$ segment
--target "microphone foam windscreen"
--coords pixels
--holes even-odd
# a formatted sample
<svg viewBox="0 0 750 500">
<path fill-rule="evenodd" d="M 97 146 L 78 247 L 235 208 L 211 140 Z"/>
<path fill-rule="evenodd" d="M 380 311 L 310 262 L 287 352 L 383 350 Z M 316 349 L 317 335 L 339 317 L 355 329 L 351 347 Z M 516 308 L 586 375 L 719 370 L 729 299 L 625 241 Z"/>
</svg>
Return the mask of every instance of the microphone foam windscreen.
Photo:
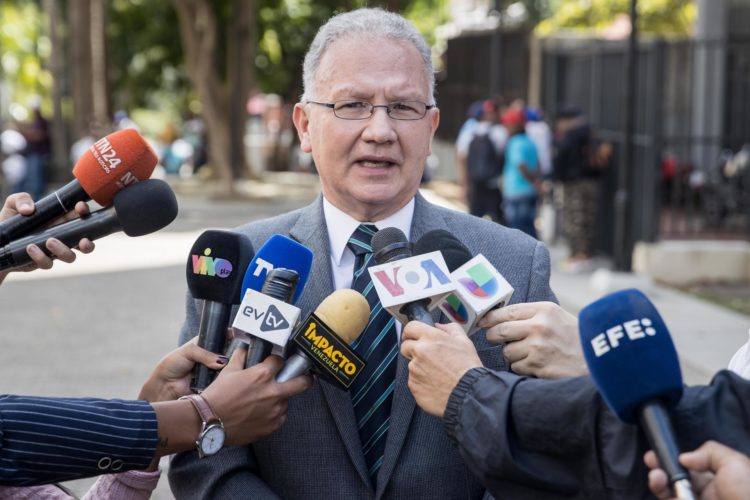
<svg viewBox="0 0 750 500">
<path fill-rule="evenodd" d="M 125 129 L 110 134 L 99 140 L 84 153 L 73 168 L 73 174 L 87 194 L 99 204 L 106 207 L 112 204 L 114 195 L 123 188 L 137 181 L 148 179 L 151 175 L 157 163 L 157 156 L 142 136 L 133 129 Z"/>
<path fill-rule="evenodd" d="M 243 276 L 242 272 L 246 269 L 254 255 L 254 250 L 249 238 L 241 234 L 224 230 L 207 230 L 199 236 L 191 249 L 186 268 L 186 274 L 188 287 L 194 298 L 225 304 L 240 304 Z"/>
<path fill-rule="evenodd" d="M 412 252 L 407 238 L 402 231 L 394 227 L 387 227 L 376 232 L 371 241 L 371 244 L 375 261 L 379 264 L 387 263 L 397 259 L 407 258 L 412 256 Z"/>
<path fill-rule="evenodd" d="M 311 250 L 297 242 L 283 235 L 275 234 L 261 247 L 246 270 L 241 289 L 241 297 L 243 297 L 247 289 L 261 291 L 268 272 L 272 269 L 279 268 L 285 268 L 297 272 L 299 279 L 292 303 L 296 303 L 307 282 L 313 262 L 313 254 Z"/>
<path fill-rule="evenodd" d="M 315 314 L 344 341 L 350 344 L 360 335 L 368 323 L 370 314 L 370 308 L 366 298 L 360 293 L 351 289 L 339 289 L 324 299 L 315 310 Z"/>
<path fill-rule="evenodd" d="M 466 246 L 447 230 L 440 229 L 429 232 L 423 235 L 414 245 L 414 254 L 419 255 L 436 251 L 441 251 L 449 271 L 453 272 L 467 262 L 473 257 L 471 253 Z"/>
<path fill-rule="evenodd" d="M 147 179 L 131 186 L 117 193 L 114 198 L 114 206 L 118 220 L 124 232 L 129 236 L 133 237 L 140 236 L 154 232 L 168 225 L 176 218 L 178 211 L 178 204 L 174 193 L 166 182 L 156 179 Z"/>
<path fill-rule="evenodd" d="M 637 409 L 645 403 L 657 399 L 670 406 L 680 399 L 683 389 L 682 379 L 677 354 L 667 327 L 655 307 L 643 293 L 634 289 L 627 289 L 605 296 L 582 309 L 579 315 L 579 330 L 584 353 L 592 378 L 611 410 L 622 420 L 629 423 L 637 423 Z"/>
</svg>

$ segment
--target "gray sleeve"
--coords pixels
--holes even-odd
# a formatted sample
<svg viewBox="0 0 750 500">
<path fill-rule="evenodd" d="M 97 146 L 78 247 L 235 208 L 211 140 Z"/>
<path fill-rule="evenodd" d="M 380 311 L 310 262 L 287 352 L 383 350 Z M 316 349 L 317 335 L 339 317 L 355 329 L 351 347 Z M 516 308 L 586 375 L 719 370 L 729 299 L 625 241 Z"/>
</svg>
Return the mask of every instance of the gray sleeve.
<svg viewBox="0 0 750 500">
<path fill-rule="evenodd" d="M 263 500 L 280 498 L 253 472 L 255 462 L 250 446 L 225 448 L 214 456 L 200 459 L 195 451 L 181 453 L 174 456 L 171 461 L 168 475 L 170 487 L 177 500 L 190 499 L 200 500 L 210 498 L 231 500 L 249 498 Z"/>
<path fill-rule="evenodd" d="M 528 292 L 525 302 L 550 301 L 558 304 L 558 299 L 552 290 L 549 283 L 550 282 L 551 264 L 549 251 L 543 243 L 537 241 L 533 254 L 530 270 Z"/>
</svg>

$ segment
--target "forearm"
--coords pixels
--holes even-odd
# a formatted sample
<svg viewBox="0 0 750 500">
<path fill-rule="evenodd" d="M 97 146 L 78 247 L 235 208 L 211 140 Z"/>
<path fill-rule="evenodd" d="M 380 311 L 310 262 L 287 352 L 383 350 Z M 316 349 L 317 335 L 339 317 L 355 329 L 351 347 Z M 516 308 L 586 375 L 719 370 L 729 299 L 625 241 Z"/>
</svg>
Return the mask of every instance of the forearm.
<svg viewBox="0 0 750 500">
<path fill-rule="evenodd" d="M 201 421 L 192 404 L 186 400 L 179 400 L 175 401 L 157 402 L 152 404 L 158 423 L 158 441 L 155 454 L 150 469 L 153 470 L 156 466 L 160 457 L 194 449 L 196 441 L 201 429 Z"/>
</svg>

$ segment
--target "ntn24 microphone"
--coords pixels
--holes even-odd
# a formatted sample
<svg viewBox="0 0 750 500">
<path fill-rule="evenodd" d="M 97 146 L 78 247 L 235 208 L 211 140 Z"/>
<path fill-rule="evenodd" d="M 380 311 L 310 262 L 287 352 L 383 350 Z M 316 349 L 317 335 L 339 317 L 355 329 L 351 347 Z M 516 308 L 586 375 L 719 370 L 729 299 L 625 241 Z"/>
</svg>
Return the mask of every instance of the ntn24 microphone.
<svg viewBox="0 0 750 500">
<path fill-rule="evenodd" d="M 275 234 L 263 244 L 246 270 L 242 285 L 243 297 L 246 290 L 250 289 L 260 291 L 266 279 L 267 273 L 276 268 L 285 268 L 298 272 L 299 279 L 292 303 L 296 303 L 300 296 L 307 282 L 313 262 L 313 252 L 303 245 L 285 236 L 279 234 Z"/>
<path fill-rule="evenodd" d="M 477 322 L 491 309 L 504 306 L 510 300 L 514 289 L 484 256 L 479 254 L 451 273 L 451 277 L 456 287 L 456 291 L 439 302 L 438 306 L 448 318 L 460 325 L 467 334 L 472 334 L 478 329 Z"/>
<path fill-rule="evenodd" d="M 254 339 L 261 339 L 273 344 L 272 354 L 285 356 L 287 342 L 296 325 L 301 313 L 300 309 L 287 303 L 252 289 L 247 289 L 234 320 L 232 327 L 234 338 L 250 343 Z"/>
<path fill-rule="evenodd" d="M 370 267 L 369 272 L 382 306 L 399 321 L 404 324 L 408 322 L 407 315 L 401 312 L 402 306 L 421 300 L 430 299 L 426 306 L 429 311 L 437 306 L 439 302 L 449 294 L 455 291 L 456 287 L 450 277 L 450 273 L 440 251 L 415 256 Z"/>
<path fill-rule="evenodd" d="M 637 408 L 649 400 L 660 400 L 669 406 L 677 402 L 684 391 L 677 353 L 666 325 L 651 301 L 641 292 L 635 289 L 626 289 L 606 296 L 583 308 L 579 314 L 579 329 L 583 352 L 593 380 L 610 408 L 621 419 L 629 423 L 637 422 Z"/>
</svg>

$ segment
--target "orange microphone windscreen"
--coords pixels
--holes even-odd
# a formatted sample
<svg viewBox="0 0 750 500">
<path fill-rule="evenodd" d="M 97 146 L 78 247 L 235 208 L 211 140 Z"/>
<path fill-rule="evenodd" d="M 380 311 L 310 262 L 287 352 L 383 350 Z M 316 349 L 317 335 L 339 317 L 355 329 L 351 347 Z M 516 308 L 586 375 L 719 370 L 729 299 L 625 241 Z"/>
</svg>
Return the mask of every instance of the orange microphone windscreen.
<svg viewBox="0 0 750 500">
<path fill-rule="evenodd" d="M 73 174 L 90 197 L 102 206 L 108 206 L 112 204 L 114 195 L 128 185 L 150 177 L 157 163 L 157 156 L 142 136 L 135 129 L 123 129 L 101 138 L 83 154 L 74 167 Z"/>
</svg>

